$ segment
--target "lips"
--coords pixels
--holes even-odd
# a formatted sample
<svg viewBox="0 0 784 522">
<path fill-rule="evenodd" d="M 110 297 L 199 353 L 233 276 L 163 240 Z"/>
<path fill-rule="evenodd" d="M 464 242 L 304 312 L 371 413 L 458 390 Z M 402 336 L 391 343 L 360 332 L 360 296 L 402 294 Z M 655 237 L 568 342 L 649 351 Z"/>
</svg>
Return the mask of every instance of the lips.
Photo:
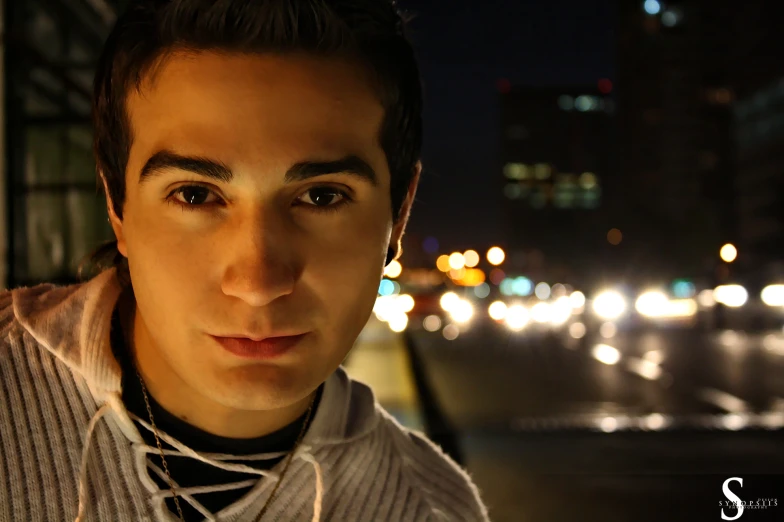
<svg viewBox="0 0 784 522">
<path fill-rule="evenodd" d="M 239 357 L 251 359 L 270 359 L 281 356 L 295 348 L 307 334 L 298 334 L 300 335 L 269 337 L 260 340 L 256 340 L 246 337 L 224 337 L 212 336 L 225 350 L 234 355 Z"/>
</svg>

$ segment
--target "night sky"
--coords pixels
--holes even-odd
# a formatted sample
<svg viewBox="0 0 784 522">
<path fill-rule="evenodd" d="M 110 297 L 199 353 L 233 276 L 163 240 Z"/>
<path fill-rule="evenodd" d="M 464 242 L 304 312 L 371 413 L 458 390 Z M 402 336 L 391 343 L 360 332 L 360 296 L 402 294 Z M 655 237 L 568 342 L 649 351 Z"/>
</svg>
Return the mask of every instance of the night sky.
<svg viewBox="0 0 784 522">
<path fill-rule="evenodd" d="M 424 172 L 408 231 L 421 237 L 432 235 L 439 239 L 442 249 L 460 249 L 503 241 L 499 178 L 501 171 L 499 157 L 500 137 L 497 81 L 505 77 L 515 85 L 593 84 L 602 77 L 613 78 L 614 35 L 613 30 L 615 15 L 612 0 L 462 0 L 441 1 L 403 0 L 398 3 L 416 17 L 409 25 L 420 61 L 425 88 Z"/>
</svg>

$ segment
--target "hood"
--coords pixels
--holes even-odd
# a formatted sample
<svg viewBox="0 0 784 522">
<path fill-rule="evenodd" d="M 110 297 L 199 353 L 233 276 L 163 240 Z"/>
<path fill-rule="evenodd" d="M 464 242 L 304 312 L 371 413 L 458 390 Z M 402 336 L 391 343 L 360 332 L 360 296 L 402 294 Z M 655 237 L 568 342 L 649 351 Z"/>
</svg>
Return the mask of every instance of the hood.
<svg viewBox="0 0 784 522">
<path fill-rule="evenodd" d="M 112 352 L 110 341 L 111 316 L 122 289 L 118 280 L 115 267 L 102 272 L 87 282 L 66 286 L 47 284 L 12 290 L 14 315 L 20 323 L 38 343 L 67 365 L 74 373 L 84 377 L 98 405 L 104 404 L 121 395 L 121 369 Z M 339 444 L 361 437 L 373 430 L 381 418 L 371 389 L 362 383 L 351 380 L 341 366 L 325 382 L 321 402 L 304 440 L 308 445 Z"/>
</svg>

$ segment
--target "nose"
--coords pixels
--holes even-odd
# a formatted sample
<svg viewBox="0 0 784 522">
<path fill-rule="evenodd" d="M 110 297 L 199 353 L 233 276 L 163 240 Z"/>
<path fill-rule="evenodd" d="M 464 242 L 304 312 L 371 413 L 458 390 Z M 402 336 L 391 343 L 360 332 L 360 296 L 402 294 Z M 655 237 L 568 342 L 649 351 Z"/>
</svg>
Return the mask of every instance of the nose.
<svg viewBox="0 0 784 522">
<path fill-rule="evenodd" d="M 261 307 L 281 297 L 292 293 L 298 278 L 298 271 L 291 241 L 282 240 L 286 235 L 281 231 L 271 230 L 268 222 L 264 227 L 258 225 L 250 226 L 236 226 L 226 247 L 228 260 L 223 273 L 221 284 L 223 293 L 238 298 L 255 307 Z"/>
</svg>

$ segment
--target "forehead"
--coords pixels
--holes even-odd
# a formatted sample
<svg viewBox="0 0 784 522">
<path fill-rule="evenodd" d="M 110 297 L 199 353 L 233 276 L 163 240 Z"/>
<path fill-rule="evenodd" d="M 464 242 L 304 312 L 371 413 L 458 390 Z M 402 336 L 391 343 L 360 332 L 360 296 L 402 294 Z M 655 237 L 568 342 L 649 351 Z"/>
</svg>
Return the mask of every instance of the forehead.
<svg viewBox="0 0 784 522">
<path fill-rule="evenodd" d="M 302 55 L 178 53 L 169 56 L 147 76 L 139 91 L 132 90 L 126 102 L 133 135 L 129 170 L 159 150 L 172 149 L 178 152 L 203 154 L 230 163 L 281 162 L 284 169 L 291 163 L 317 158 L 326 159 L 355 154 L 374 164 L 383 155 L 378 138 L 384 111 L 367 77 L 360 67 L 345 61 Z"/>
</svg>

